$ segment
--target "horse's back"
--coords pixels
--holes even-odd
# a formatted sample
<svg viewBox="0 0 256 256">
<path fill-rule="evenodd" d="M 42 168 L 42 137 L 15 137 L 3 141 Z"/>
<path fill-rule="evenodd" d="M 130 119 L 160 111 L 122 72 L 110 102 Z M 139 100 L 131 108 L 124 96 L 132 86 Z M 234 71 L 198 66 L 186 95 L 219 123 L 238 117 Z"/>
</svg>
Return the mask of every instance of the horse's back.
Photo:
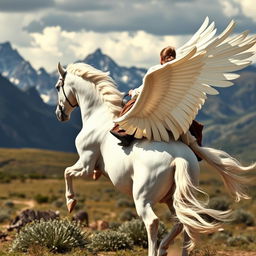
<svg viewBox="0 0 256 256">
<path fill-rule="evenodd" d="M 134 145 L 132 151 L 137 157 L 141 160 L 145 159 L 145 161 L 152 160 L 154 160 L 154 162 L 159 161 L 172 161 L 176 158 L 179 157 L 183 158 L 192 164 L 197 163 L 197 159 L 195 155 L 188 145 L 185 144 L 180 141 L 176 141 L 172 140 L 168 143 L 167 142 L 163 142 L 151 141 L 143 140 L 141 141 L 137 141 Z"/>
</svg>

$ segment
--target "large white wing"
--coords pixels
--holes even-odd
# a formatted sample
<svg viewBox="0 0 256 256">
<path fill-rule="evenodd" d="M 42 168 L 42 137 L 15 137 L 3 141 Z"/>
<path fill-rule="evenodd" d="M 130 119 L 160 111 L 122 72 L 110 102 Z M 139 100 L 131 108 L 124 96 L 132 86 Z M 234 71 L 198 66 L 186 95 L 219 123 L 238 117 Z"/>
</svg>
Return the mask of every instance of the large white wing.
<svg viewBox="0 0 256 256">
<path fill-rule="evenodd" d="M 248 37 L 248 30 L 242 33 L 229 38 L 235 26 L 235 22 L 232 20 L 225 30 L 219 36 L 214 37 L 216 30 L 213 23 L 209 25 L 209 20 L 207 17 L 202 26 L 186 44 L 177 50 L 177 59 L 162 66 L 156 70 L 147 74 L 144 78 L 143 88 L 134 105 L 127 113 L 115 120 L 128 134 L 134 134 L 136 138 L 146 137 L 150 140 L 163 141 L 169 141 L 169 135 L 168 131 L 171 131 L 176 140 L 184 133 L 186 133 L 195 117 L 207 98 L 206 94 L 218 94 L 218 91 L 212 87 L 227 87 L 233 85 L 232 81 L 240 76 L 229 72 L 236 71 L 242 69 L 251 63 L 248 59 L 255 53 L 247 51 L 256 43 L 256 36 Z"/>
</svg>

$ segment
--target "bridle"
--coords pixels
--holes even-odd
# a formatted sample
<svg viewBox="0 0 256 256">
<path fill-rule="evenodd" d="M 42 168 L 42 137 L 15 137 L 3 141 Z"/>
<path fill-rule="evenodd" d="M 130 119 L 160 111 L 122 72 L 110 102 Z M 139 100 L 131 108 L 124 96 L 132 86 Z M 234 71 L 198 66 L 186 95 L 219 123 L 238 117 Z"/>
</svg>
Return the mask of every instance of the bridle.
<svg viewBox="0 0 256 256">
<path fill-rule="evenodd" d="M 64 88 L 64 84 L 67 72 L 65 71 L 66 72 L 62 75 L 61 76 L 60 80 L 61 82 L 60 86 L 62 89 L 64 96 L 66 100 L 72 108 L 75 108 L 80 106 L 77 104 L 73 105 L 68 98 L 65 92 Z"/>
</svg>

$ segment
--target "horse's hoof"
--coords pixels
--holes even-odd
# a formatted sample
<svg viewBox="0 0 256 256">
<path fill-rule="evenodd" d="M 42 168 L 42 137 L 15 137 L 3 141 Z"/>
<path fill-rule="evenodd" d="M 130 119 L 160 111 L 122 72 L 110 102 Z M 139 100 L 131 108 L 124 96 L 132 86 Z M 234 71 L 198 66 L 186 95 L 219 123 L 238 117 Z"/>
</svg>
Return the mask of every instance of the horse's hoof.
<svg viewBox="0 0 256 256">
<path fill-rule="evenodd" d="M 94 170 L 93 173 L 93 180 L 95 180 L 95 181 L 99 179 L 102 174 L 102 172 L 100 171 Z"/>
<path fill-rule="evenodd" d="M 77 200 L 73 199 L 68 200 L 71 202 L 67 203 L 67 207 L 70 214 L 72 212 L 74 208 L 77 203 Z"/>
</svg>

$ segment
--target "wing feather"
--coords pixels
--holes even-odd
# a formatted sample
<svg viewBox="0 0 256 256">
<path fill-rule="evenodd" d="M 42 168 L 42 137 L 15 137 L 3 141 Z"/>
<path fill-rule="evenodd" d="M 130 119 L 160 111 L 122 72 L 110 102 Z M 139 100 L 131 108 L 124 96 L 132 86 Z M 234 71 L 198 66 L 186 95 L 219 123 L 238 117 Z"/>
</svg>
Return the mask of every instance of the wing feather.
<svg viewBox="0 0 256 256">
<path fill-rule="evenodd" d="M 145 127 L 143 132 L 143 136 L 147 138 L 148 140 L 152 140 L 152 128 L 150 124 L 150 120 L 145 120 L 145 124 L 144 122 Z"/>
<path fill-rule="evenodd" d="M 114 121 L 126 130 L 128 134 L 134 134 L 138 138 L 144 137 L 158 141 L 169 141 L 169 136 L 168 131 L 170 131 L 176 141 L 182 134 L 187 132 L 191 124 L 207 98 L 207 94 L 215 95 L 219 92 L 213 87 L 228 87 L 233 85 L 232 80 L 236 79 L 240 76 L 231 72 L 237 71 L 243 69 L 251 63 L 249 59 L 256 53 L 250 49 L 255 45 L 256 39 L 255 35 L 248 37 L 249 32 L 245 31 L 237 35 L 231 36 L 236 24 L 233 19 L 219 36 L 215 36 L 216 30 L 214 21 L 210 25 L 208 16 L 199 29 L 189 41 L 177 50 L 177 58 L 173 61 L 157 67 L 146 74 L 143 80 L 143 87 L 134 105 L 127 113 Z"/>
<path fill-rule="evenodd" d="M 152 136 L 153 140 L 160 141 L 161 141 L 161 137 L 157 128 L 156 123 L 158 122 L 154 122 L 154 119 L 149 119 L 150 121 L 152 132 Z"/>
</svg>

